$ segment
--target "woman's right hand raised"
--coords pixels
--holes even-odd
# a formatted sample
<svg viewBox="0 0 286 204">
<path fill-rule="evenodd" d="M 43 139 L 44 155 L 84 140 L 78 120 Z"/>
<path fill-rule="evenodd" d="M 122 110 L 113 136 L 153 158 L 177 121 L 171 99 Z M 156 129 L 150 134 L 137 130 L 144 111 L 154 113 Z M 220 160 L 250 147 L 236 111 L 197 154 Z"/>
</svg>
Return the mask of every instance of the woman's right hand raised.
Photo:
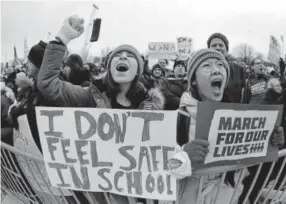
<svg viewBox="0 0 286 204">
<path fill-rule="evenodd" d="M 71 16 L 66 19 L 65 20 L 62 27 L 59 32 L 57 36 L 62 42 L 63 44 L 67 45 L 71 40 L 76 38 L 80 36 L 84 31 L 84 19 L 80 18 L 76 15 L 72 15 L 74 16 Z"/>
<path fill-rule="evenodd" d="M 192 164 L 200 164 L 204 162 L 206 156 L 209 151 L 208 146 L 209 146 L 209 142 L 205 140 L 197 139 L 194 140 L 188 143 L 183 146 L 183 150 L 188 154 L 189 158 L 190 159 Z"/>
</svg>

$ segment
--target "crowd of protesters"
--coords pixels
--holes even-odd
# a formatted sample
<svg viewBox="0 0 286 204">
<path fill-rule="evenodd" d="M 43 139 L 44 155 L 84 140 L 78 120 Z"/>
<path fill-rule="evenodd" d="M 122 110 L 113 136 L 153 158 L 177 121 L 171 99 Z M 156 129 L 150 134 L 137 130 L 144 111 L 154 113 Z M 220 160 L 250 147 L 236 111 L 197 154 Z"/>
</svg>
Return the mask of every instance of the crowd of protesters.
<svg viewBox="0 0 286 204">
<path fill-rule="evenodd" d="M 178 118 L 177 133 L 178 150 L 174 157 L 169 159 L 169 168 L 173 175 L 179 179 L 179 195 L 178 200 L 180 204 L 197 203 L 197 191 L 200 181 L 198 177 L 192 175 L 192 164 L 202 163 L 208 152 L 208 142 L 203 140 L 195 139 L 195 131 L 198 101 L 253 104 L 284 104 L 282 124 L 274 129 L 271 138 L 272 145 L 285 149 L 286 113 L 286 85 L 285 62 L 281 58 L 278 71 L 274 73 L 268 73 L 262 58 L 254 58 L 248 68 L 242 67 L 238 60 L 229 54 L 229 42 L 226 36 L 220 33 L 215 33 L 205 40 L 207 47 L 194 52 L 188 60 L 175 59 L 173 70 L 166 68 L 170 61 L 160 58 L 153 67 L 148 67 L 148 58 L 140 55 L 137 49 L 130 45 L 122 45 L 112 50 L 101 64 L 85 63 L 81 56 L 75 53 L 67 55 L 67 44 L 72 40 L 80 36 L 83 32 L 83 24 L 82 20 L 72 25 L 68 22 L 72 19 L 76 21 L 78 17 L 70 17 L 63 25 L 55 40 L 46 43 L 41 41 L 30 49 L 27 64 L 18 70 L 12 67 L 7 68 L 1 83 L 1 141 L 13 146 L 13 129 L 18 129 L 17 118 L 26 113 L 33 138 L 40 151 L 42 151 L 36 120 L 35 107 L 40 106 L 111 108 L 117 109 L 166 110 L 180 110 Z M 229 203 L 236 186 L 241 186 L 241 190 L 236 192 L 237 203 L 242 203 L 249 189 L 257 170 L 257 166 L 248 167 L 248 173 L 238 185 L 239 171 L 231 171 L 227 173 L 218 196 L 219 203 Z M 215 198 L 222 174 L 208 175 L 205 186 L 209 187 L 205 197 L 205 204 L 211 203 Z M 248 199 L 249 203 L 254 202 L 259 191 L 270 168 L 270 163 L 265 163 L 252 191 Z M 109 193 L 109 199 L 124 204 L 128 203 L 127 197 Z M 274 179 L 283 162 L 278 160 L 269 179 Z M 101 204 L 107 203 L 106 198 L 100 193 L 94 193 L 94 198 Z M 286 166 L 281 173 L 280 183 L 286 175 Z M 82 203 L 86 203 L 81 193 L 77 191 L 77 196 L 81 197 Z M 146 201 L 138 198 L 138 203 Z"/>
</svg>

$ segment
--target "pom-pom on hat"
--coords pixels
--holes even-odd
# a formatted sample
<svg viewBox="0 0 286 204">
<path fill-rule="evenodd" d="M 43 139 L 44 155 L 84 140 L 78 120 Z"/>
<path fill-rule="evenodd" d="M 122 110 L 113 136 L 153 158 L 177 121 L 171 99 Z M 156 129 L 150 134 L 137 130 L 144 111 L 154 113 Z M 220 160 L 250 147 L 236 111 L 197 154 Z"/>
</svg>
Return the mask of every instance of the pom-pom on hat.
<svg viewBox="0 0 286 204">
<path fill-rule="evenodd" d="M 224 35 L 220 33 L 215 33 L 211 35 L 208 40 L 207 43 L 208 48 L 210 48 L 211 41 L 215 38 L 217 38 L 221 39 L 224 43 L 226 47 L 227 52 L 229 49 L 229 42 L 225 35 Z"/>
<path fill-rule="evenodd" d="M 227 77 L 226 84 L 228 83 L 230 73 L 229 66 L 229 65 L 224 56 L 219 52 L 215 50 L 211 49 L 201 49 L 193 54 L 189 60 L 188 63 L 187 68 L 188 72 L 187 74 L 188 86 L 189 88 L 192 87 L 192 80 L 194 79 L 193 74 L 194 76 L 195 72 L 200 65 L 201 63 L 210 58 L 212 58 L 220 60 L 223 64 L 225 68 L 227 73 Z"/>
<path fill-rule="evenodd" d="M 28 57 L 29 61 L 38 68 L 40 68 L 44 57 L 45 49 L 47 45 L 48 44 L 42 41 L 40 41 L 40 42 L 32 47 L 29 52 Z"/>
<path fill-rule="evenodd" d="M 110 69 L 111 63 L 112 60 L 115 55 L 120 52 L 125 51 L 130 53 L 134 55 L 136 60 L 137 60 L 138 64 L 138 72 L 139 76 L 142 75 L 143 71 L 143 61 L 141 56 L 137 49 L 130 45 L 121 45 L 112 51 L 112 52 L 108 58 L 106 69 Z"/>
</svg>

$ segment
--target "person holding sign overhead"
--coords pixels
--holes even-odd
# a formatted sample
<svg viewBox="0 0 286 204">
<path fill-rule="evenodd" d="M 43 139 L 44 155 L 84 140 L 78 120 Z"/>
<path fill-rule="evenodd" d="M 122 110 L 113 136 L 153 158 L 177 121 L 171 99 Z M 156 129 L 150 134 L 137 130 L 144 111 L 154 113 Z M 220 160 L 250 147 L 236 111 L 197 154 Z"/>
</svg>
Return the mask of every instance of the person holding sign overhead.
<svg viewBox="0 0 286 204">
<path fill-rule="evenodd" d="M 230 72 L 229 65 L 222 54 L 212 49 L 203 49 L 196 52 L 188 61 L 188 74 L 187 72 L 188 87 L 187 91 L 182 95 L 180 105 L 181 116 L 179 116 L 178 133 L 178 142 L 182 147 L 173 158 L 169 160 L 169 166 L 173 174 L 180 179 L 180 186 L 181 186 L 178 199 L 180 204 L 199 203 L 198 199 L 199 177 L 195 176 L 187 177 L 183 175 L 185 166 L 191 164 L 193 168 L 198 164 L 202 164 L 209 150 L 208 149 L 209 144 L 208 141 L 196 139 L 195 134 L 197 111 L 199 101 L 203 101 L 218 102 L 222 101 L 224 94 L 224 89 L 228 83 Z M 234 188 L 238 179 L 240 173 L 228 172 L 218 194 L 218 203 L 229 203 L 234 192 Z M 210 204 L 215 198 L 219 186 L 222 173 L 209 175 L 205 181 L 202 194 L 205 195 L 203 204 Z M 273 134 L 272 141 L 272 145 L 280 145 L 282 141 L 280 134 Z M 238 190 L 235 196 L 237 200 L 241 192 Z M 240 182 L 237 189 L 241 189 L 242 185 Z M 184 115 L 189 116 L 184 118 Z"/>
<path fill-rule="evenodd" d="M 138 51 L 133 47 L 129 45 L 122 45 L 113 50 L 108 58 L 106 65 L 107 72 L 104 81 L 107 92 L 101 93 L 94 83 L 87 89 L 59 79 L 59 75 L 61 63 L 64 56 L 67 44 L 73 39 L 79 37 L 83 32 L 83 20 L 76 16 L 73 16 L 66 19 L 55 41 L 51 41 L 46 48 L 42 66 L 39 74 L 38 87 L 45 97 L 54 101 L 58 106 L 71 107 L 93 107 L 102 108 L 125 109 L 161 110 L 164 110 L 165 99 L 159 88 L 153 88 L 148 90 L 139 82 L 139 78 L 143 72 L 143 61 Z M 109 199 L 117 203 L 123 204 L 128 203 L 128 198 L 120 195 L 108 193 Z M 102 193 L 94 193 L 95 199 L 102 204 L 107 203 Z"/>
</svg>

